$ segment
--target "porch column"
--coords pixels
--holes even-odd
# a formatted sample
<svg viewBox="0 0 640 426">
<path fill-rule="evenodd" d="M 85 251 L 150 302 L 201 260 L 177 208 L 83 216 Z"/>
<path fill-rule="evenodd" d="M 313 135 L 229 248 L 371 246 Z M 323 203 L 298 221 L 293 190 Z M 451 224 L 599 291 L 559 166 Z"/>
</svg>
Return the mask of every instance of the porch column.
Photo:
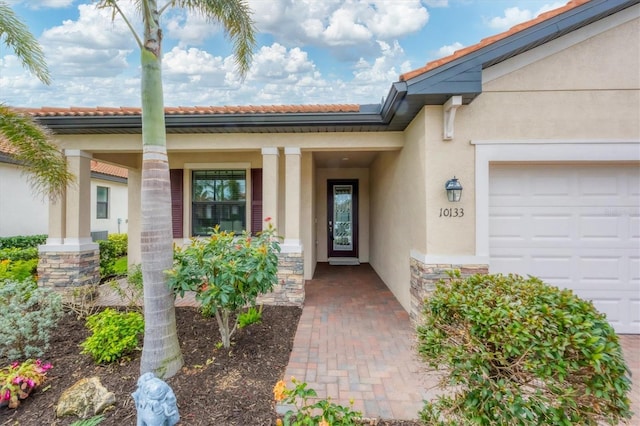
<svg viewBox="0 0 640 426">
<path fill-rule="evenodd" d="M 268 147 L 262 148 L 263 164 L 263 219 L 269 217 L 273 226 L 278 230 L 278 204 L 279 160 L 279 153 L 277 147 Z M 267 227 L 267 223 L 263 221 L 263 229 Z"/>
<path fill-rule="evenodd" d="M 141 203 L 140 199 L 141 195 L 141 169 L 129 169 L 127 182 L 128 190 L 128 266 L 133 266 L 141 263 Z"/>
<path fill-rule="evenodd" d="M 51 203 L 49 213 L 49 235 L 46 244 L 39 247 L 38 281 L 39 285 L 58 288 L 97 285 L 100 279 L 99 268 L 99 249 L 98 244 L 93 243 L 90 232 L 91 193 L 90 170 L 91 154 L 77 150 L 66 150 L 65 155 L 67 159 L 69 171 L 75 176 L 76 181 L 68 186 L 65 195 L 57 201 Z"/>
<path fill-rule="evenodd" d="M 287 147 L 285 150 L 285 163 L 286 167 L 285 174 L 285 189 L 286 193 L 285 202 L 285 215 L 286 221 L 285 226 L 283 251 L 294 252 L 302 252 L 300 233 L 301 193 L 301 153 L 300 148 L 294 147 Z"/>
<path fill-rule="evenodd" d="M 46 244 L 49 245 L 59 245 L 63 244 L 65 234 L 66 216 L 65 212 L 66 202 L 66 190 L 55 200 L 49 200 L 48 219 L 48 232 Z"/>
<path fill-rule="evenodd" d="M 66 234 L 64 240 L 64 244 L 70 246 L 78 246 L 79 251 L 82 245 L 88 244 L 97 248 L 97 244 L 93 244 L 91 236 L 91 219 L 90 215 L 91 209 L 91 202 L 90 163 L 93 155 L 77 150 L 67 150 L 65 153 L 68 163 L 69 171 L 76 176 L 76 184 L 67 188 L 66 205 Z"/>
</svg>

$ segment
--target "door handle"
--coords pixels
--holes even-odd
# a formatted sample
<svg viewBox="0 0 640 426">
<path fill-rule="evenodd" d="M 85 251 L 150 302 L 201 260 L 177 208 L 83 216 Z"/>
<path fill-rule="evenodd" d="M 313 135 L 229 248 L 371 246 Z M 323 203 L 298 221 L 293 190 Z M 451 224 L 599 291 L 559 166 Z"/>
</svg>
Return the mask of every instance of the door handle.
<svg viewBox="0 0 640 426">
<path fill-rule="evenodd" d="M 328 227 L 329 236 L 332 240 L 333 238 L 333 222 L 331 221 L 329 221 L 329 229 Z"/>
</svg>

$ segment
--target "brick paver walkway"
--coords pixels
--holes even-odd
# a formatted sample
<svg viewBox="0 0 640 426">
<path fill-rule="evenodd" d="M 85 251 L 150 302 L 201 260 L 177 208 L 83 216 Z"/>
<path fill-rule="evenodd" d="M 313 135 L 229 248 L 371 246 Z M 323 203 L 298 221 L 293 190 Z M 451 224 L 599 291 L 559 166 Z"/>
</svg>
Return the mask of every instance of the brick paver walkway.
<svg viewBox="0 0 640 426">
<path fill-rule="evenodd" d="M 292 375 L 316 390 L 320 398 L 330 397 L 334 401 L 347 406 L 350 400 L 354 400 L 354 408 L 362 412 L 368 418 L 403 419 L 416 419 L 424 398 L 430 397 L 426 391 L 429 385 L 426 374 L 422 372 L 424 366 L 418 362 L 414 342 L 414 332 L 408 315 L 389 290 L 368 264 L 356 266 L 331 266 L 319 263 L 313 280 L 307 282 L 305 304 L 296 335 L 285 378 L 289 383 Z M 279 407 L 280 412 L 286 409 Z"/>
</svg>

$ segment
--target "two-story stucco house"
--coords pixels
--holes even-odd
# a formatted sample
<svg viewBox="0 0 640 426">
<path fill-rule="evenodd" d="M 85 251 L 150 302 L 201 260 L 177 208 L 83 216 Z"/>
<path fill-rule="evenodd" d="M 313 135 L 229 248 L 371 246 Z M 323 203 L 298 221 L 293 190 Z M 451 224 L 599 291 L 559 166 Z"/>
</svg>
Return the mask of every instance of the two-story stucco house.
<svg viewBox="0 0 640 426">
<path fill-rule="evenodd" d="M 554 285 L 572 288 L 606 314 L 619 333 L 640 333 L 640 5 L 638 0 L 578 0 L 399 77 L 380 104 L 166 108 L 167 143 L 173 190 L 173 236 L 177 242 L 202 234 L 215 223 L 232 230 L 259 230 L 264 217 L 270 216 L 283 237 L 283 282 L 271 297 L 282 303 L 303 303 L 305 279 L 312 279 L 317 262 L 369 262 L 406 310 L 415 315 L 425 291 L 447 270 L 506 272 L 535 275 Z M 47 108 L 26 110 L 55 132 L 79 181 L 78 187 L 68 189 L 65 206 L 49 206 L 49 242 L 40 250 L 44 259 L 52 252 L 80 258 L 95 250 L 89 237 L 88 201 L 90 161 L 94 159 L 128 168 L 130 257 L 139 259 L 139 196 L 141 160 L 141 117 L 139 108 Z M 449 201 L 445 185 L 455 177 L 463 188 L 459 201 Z M 71 278 L 80 284 L 87 270 Z M 46 270 L 39 273 L 46 285 Z"/>
</svg>

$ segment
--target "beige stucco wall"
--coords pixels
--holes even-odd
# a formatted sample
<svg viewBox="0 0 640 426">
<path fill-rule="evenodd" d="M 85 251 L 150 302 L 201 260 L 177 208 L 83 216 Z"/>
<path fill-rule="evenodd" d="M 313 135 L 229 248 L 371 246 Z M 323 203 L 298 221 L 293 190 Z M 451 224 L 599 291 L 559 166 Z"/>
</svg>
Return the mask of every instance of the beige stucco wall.
<svg viewBox="0 0 640 426">
<path fill-rule="evenodd" d="M 456 142 L 475 140 L 516 140 L 549 139 L 555 140 L 636 139 L 640 138 L 640 50 L 636 47 L 640 36 L 640 20 L 636 19 L 598 34 L 589 34 L 595 29 L 588 27 L 580 31 L 587 39 L 534 62 L 521 69 L 512 69 L 524 58 L 514 58 L 484 72 L 488 78 L 492 74 L 500 76 L 485 83 L 483 92 L 471 105 L 460 108 L 456 121 Z M 528 54 L 531 58 L 542 48 L 538 48 Z M 560 50 L 562 39 L 554 43 Z M 629 44 L 634 39 L 635 47 Z"/>
<path fill-rule="evenodd" d="M 619 49 L 630 40 L 640 38 L 640 23 L 637 19 L 603 31 L 602 24 L 581 31 L 485 70 L 483 92 L 471 104 L 458 108 L 455 118 L 455 138 L 451 141 L 442 141 L 442 107 L 426 107 L 426 156 L 428 166 L 425 171 L 427 208 L 426 256 L 452 255 L 459 256 L 475 256 L 475 146 L 469 142 L 482 141 L 506 141 L 526 144 L 535 141 L 580 143 L 595 140 L 615 142 L 619 140 L 640 140 L 640 96 L 639 49 Z M 454 205 L 445 201 L 443 188 L 446 178 L 456 174 L 464 188 L 461 202 Z M 464 217 L 453 219 L 439 217 L 439 208 L 448 206 L 464 208 Z M 584 144 L 584 149 L 589 150 L 589 144 Z"/>
<path fill-rule="evenodd" d="M 358 258 L 361 263 L 366 263 L 370 261 L 370 178 L 369 169 L 365 168 L 318 168 L 316 171 L 316 188 L 315 195 L 316 215 L 314 219 L 316 220 L 317 250 L 316 254 L 318 262 L 328 262 L 328 224 L 327 201 L 327 179 L 358 179 L 358 234 L 359 238 L 358 245 Z"/>
<path fill-rule="evenodd" d="M 370 209 L 371 213 L 370 264 L 394 294 L 407 311 L 410 305 L 409 285 L 410 279 L 409 258 L 411 249 L 425 250 L 426 246 L 425 197 L 425 170 L 429 162 L 425 156 L 425 115 L 422 111 L 405 132 L 405 147 L 400 151 L 379 153 L 370 170 L 370 181 L 371 194 Z"/>
<path fill-rule="evenodd" d="M 47 234 L 48 220 L 48 203 L 32 191 L 26 177 L 18 166 L 0 162 L 0 237 L 23 235 Z"/>
</svg>

